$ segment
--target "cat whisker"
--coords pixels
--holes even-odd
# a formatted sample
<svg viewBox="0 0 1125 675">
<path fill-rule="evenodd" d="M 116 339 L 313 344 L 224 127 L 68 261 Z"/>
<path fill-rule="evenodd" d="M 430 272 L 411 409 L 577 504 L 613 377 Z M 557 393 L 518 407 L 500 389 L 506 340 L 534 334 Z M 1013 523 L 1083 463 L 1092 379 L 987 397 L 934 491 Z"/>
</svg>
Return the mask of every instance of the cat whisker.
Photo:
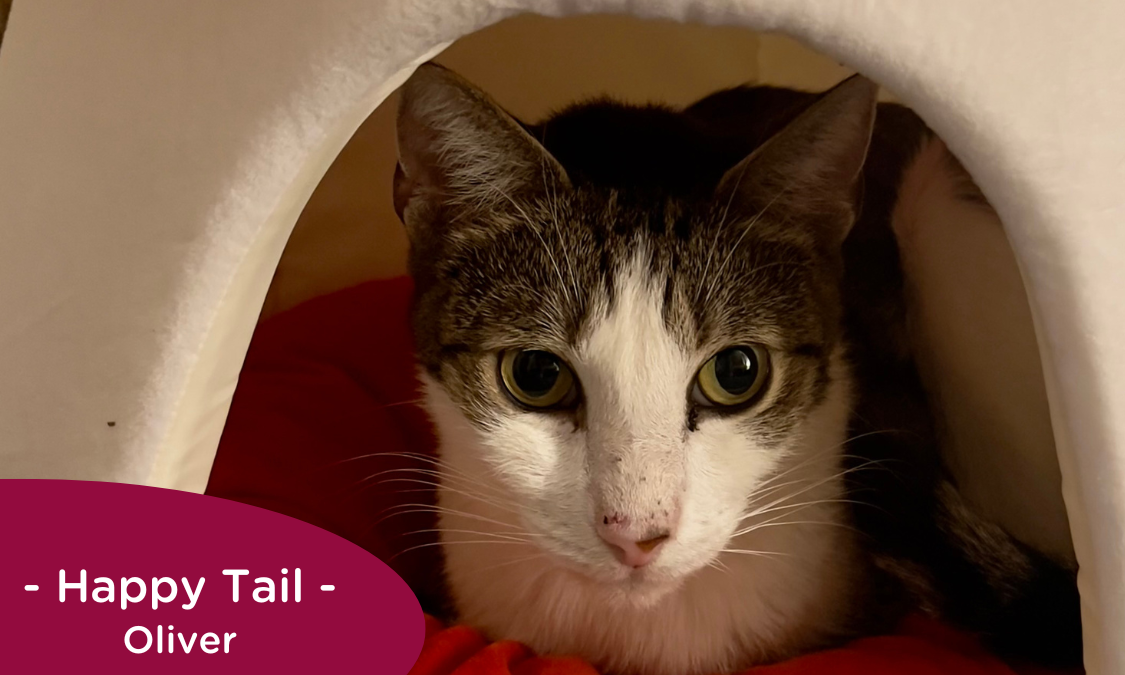
<svg viewBox="0 0 1125 675">
<path fill-rule="evenodd" d="M 533 541 L 522 536 L 528 533 L 505 533 L 489 532 L 451 528 L 426 528 L 409 532 L 403 533 L 399 536 L 410 536 L 422 534 L 442 533 L 461 534 L 468 534 L 505 540 L 527 543 Z"/>
<path fill-rule="evenodd" d="M 384 476 L 403 473 L 423 475 L 433 477 L 441 477 L 441 474 L 435 474 L 434 470 L 421 468 L 407 467 L 401 467 L 380 471 L 360 479 L 347 486 L 342 492 L 361 486 L 373 480 L 380 478 Z M 381 483 L 388 481 L 375 481 Z M 432 484 L 436 487 L 438 483 Z"/>
<path fill-rule="evenodd" d="M 787 481 L 774 486 L 770 486 L 765 489 L 757 489 L 748 495 L 748 501 L 755 501 L 766 498 L 789 486 L 798 485 L 806 483 L 809 479 L 798 479 Z"/>
<path fill-rule="evenodd" d="M 795 516 L 797 514 L 814 506 L 826 503 L 834 503 L 839 500 L 817 500 L 819 501 L 809 502 L 793 505 L 792 510 L 787 507 L 778 507 L 778 510 L 787 509 L 784 513 L 771 517 L 766 520 L 759 523 L 755 523 L 741 529 L 732 534 L 731 538 L 742 536 L 762 527 L 774 526 L 780 524 L 786 524 L 794 521 L 783 521 L 782 519 Z"/>
<path fill-rule="evenodd" d="M 782 504 L 757 510 L 746 516 L 759 516 L 784 510 L 790 510 L 794 508 L 824 504 L 863 504 L 862 502 L 844 497 L 837 497 Z M 739 520 L 744 520 L 747 518 L 742 518 Z"/>
<path fill-rule="evenodd" d="M 435 546 L 470 545 L 508 545 L 529 546 L 530 542 L 499 540 L 457 540 L 459 541 L 437 542 L 429 542 L 407 548 L 397 553 L 388 560 L 388 562 L 392 561 L 403 555 L 412 551 Z"/>
<path fill-rule="evenodd" d="M 765 557 L 792 557 L 788 553 L 769 551 L 752 550 L 746 549 L 733 549 L 725 548 L 719 553 L 727 553 L 743 555 L 747 555 Z"/>
<path fill-rule="evenodd" d="M 392 512 L 377 521 L 375 525 L 380 524 L 391 517 L 415 513 L 429 513 L 453 515 L 508 528 L 514 527 L 511 523 L 507 523 L 477 514 L 430 504 L 406 504 L 394 506 L 387 510 Z"/>
<path fill-rule="evenodd" d="M 425 397 L 419 397 L 411 399 L 379 405 L 377 409 L 382 409 L 407 405 L 423 405 L 426 401 Z"/>
<path fill-rule="evenodd" d="M 868 463 L 855 467 L 843 470 L 813 483 L 784 497 L 777 499 L 741 517 L 740 521 L 745 519 L 765 512 L 764 509 L 768 509 L 789 500 L 806 493 L 812 490 L 837 480 L 850 473 L 860 469 Z"/>
<path fill-rule="evenodd" d="M 441 480 L 432 484 L 435 488 L 444 485 L 454 487 L 459 486 L 469 488 L 484 488 L 495 494 L 486 495 L 491 498 L 503 501 L 508 501 L 505 496 L 497 489 L 487 485 L 478 480 L 474 481 L 459 475 L 452 475 L 436 469 L 412 467 L 405 467 L 401 468 L 390 469 L 373 474 L 357 482 L 356 485 L 366 482 L 375 477 L 398 473 L 416 474 L 439 479 Z"/>
<path fill-rule="evenodd" d="M 473 569 L 473 575 L 481 575 L 485 573 L 509 566 L 528 562 L 545 557 L 544 553 L 537 553 L 532 555 L 520 557 L 512 560 L 508 560 L 498 564 L 492 565 L 482 568 Z"/>
<path fill-rule="evenodd" d="M 774 481 L 784 477 L 793 472 L 805 467 L 829 454 L 833 453 L 849 443 L 873 435 L 888 433 L 896 433 L 896 430 L 879 430 L 859 434 L 848 438 L 837 444 L 832 445 L 812 454 L 796 464 L 762 482 L 757 488 L 760 489 L 768 486 Z M 840 459 L 852 459 L 865 460 L 871 464 L 879 464 L 892 460 L 869 460 L 864 457 L 846 454 L 836 455 Z M 849 471 L 854 471 L 860 467 L 854 467 Z"/>
<path fill-rule="evenodd" d="M 424 485 L 435 489 L 439 488 L 447 492 L 460 495 L 472 500 L 476 501 L 513 514 L 518 514 L 518 511 L 514 508 L 515 504 L 510 502 L 506 503 L 502 503 L 488 497 L 463 490 L 458 489 L 448 485 L 442 485 L 434 482 L 411 478 L 392 478 L 379 481 L 379 483 L 410 483 Z M 418 491 L 430 492 L 430 489 Z M 410 490 L 403 490 L 404 493 Z"/>
<path fill-rule="evenodd" d="M 848 530 L 853 532 L 860 533 L 857 529 L 845 523 L 828 521 L 814 521 L 802 520 L 800 521 L 789 521 L 769 522 L 758 524 L 735 533 L 732 537 L 733 538 L 747 534 L 761 528 L 795 525 L 805 526 L 810 525 L 833 527 L 837 527 Z"/>
<path fill-rule="evenodd" d="M 449 493 L 463 496 L 513 514 L 518 514 L 519 504 L 505 497 L 476 493 L 470 488 L 464 490 L 449 484 L 443 484 L 420 479 L 390 478 L 379 482 L 386 483 L 414 483 L 427 486 L 426 488 L 408 489 L 397 490 L 401 492 L 422 492 L 433 493 L 440 490 Z"/>
<path fill-rule="evenodd" d="M 360 460 L 379 457 L 400 457 L 428 462 L 434 464 L 442 464 L 439 458 L 420 453 L 405 451 L 382 451 L 380 452 L 369 453 L 339 460 L 325 465 L 329 467 Z"/>
<path fill-rule="evenodd" d="M 707 567 L 715 569 L 725 574 L 730 574 L 731 572 L 730 568 L 718 557 L 717 557 L 707 562 Z"/>
<path fill-rule="evenodd" d="M 503 496 L 503 490 L 498 487 L 494 486 L 482 481 L 480 476 L 470 474 L 466 471 L 448 464 L 440 460 L 433 461 L 437 471 L 441 472 L 442 476 L 450 476 L 465 480 L 478 487 L 483 487 L 500 495 Z M 489 474 L 495 479 L 496 475 L 494 471 Z"/>
<path fill-rule="evenodd" d="M 739 519 L 739 522 L 743 522 L 751 517 L 760 516 L 779 511 L 790 511 L 799 507 L 808 507 L 827 504 L 847 504 L 867 506 L 871 505 L 861 501 L 845 498 L 832 498 L 826 499 L 814 500 L 789 504 L 783 504 L 766 509 L 758 510 Z"/>
<path fill-rule="evenodd" d="M 770 488 L 772 483 L 806 467 L 818 460 L 832 454 L 844 444 L 842 443 L 821 450 L 812 454 L 796 464 L 780 472 L 761 482 L 753 492 L 747 498 L 753 498 L 757 493 L 766 488 Z M 783 484 L 788 485 L 798 482 L 804 481 L 810 479 L 799 479 Z M 833 455 L 836 457 L 844 457 L 841 455 Z"/>
<path fill-rule="evenodd" d="M 794 516 L 817 505 L 832 504 L 837 503 L 837 500 L 815 500 L 817 501 L 803 502 L 795 504 L 776 507 L 762 514 L 781 512 L 769 517 L 763 521 L 744 526 L 733 534 L 732 537 L 741 536 L 751 532 L 759 526 L 776 522 L 784 518 Z M 746 519 L 739 520 L 740 526 L 744 523 Z"/>
<path fill-rule="evenodd" d="M 751 510 L 740 517 L 739 521 L 762 514 L 775 507 L 783 508 L 785 507 L 778 507 L 786 502 L 810 491 L 828 484 L 840 477 L 837 474 L 823 479 L 818 480 L 803 488 L 790 493 Z"/>
<path fill-rule="evenodd" d="M 379 457 L 403 457 L 428 463 L 438 468 L 443 475 L 452 475 L 461 477 L 479 484 L 479 478 L 471 476 L 462 470 L 456 468 L 433 456 L 420 453 L 404 451 L 389 451 L 383 452 L 371 453 L 350 458 L 331 464 L 329 466 L 363 459 Z"/>
</svg>

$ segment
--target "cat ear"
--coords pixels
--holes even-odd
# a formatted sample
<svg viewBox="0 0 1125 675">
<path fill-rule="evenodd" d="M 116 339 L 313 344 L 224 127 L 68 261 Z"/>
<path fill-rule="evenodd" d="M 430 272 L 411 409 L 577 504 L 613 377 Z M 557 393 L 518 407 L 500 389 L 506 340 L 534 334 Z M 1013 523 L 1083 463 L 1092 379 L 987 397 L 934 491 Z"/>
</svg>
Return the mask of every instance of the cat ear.
<svg viewBox="0 0 1125 675">
<path fill-rule="evenodd" d="M 406 213 L 420 203 L 432 208 L 453 205 L 504 209 L 516 206 L 522 196 L 568 184 L 565 172 L 554 157 L 515 120 L 487 95 L 451 71 L 431 62 L 418 68 L 402 87 L 397 120 L 398 163 L 394 183 L 394 205 L 401 220 L 409 225 Z"/>
<path fill-rule="evenodd" d="M 857 188 L 871 138 L 876 111 L 878 85 L 856 74 L 828 91 L 793 121 L 724 175 L 717 189 L 716 198 L 752 216 L 773 210 L 808 223 L 817 229 L 814 236 L 833 245 L 841 244 L 855 219 Z"/>
</svg>

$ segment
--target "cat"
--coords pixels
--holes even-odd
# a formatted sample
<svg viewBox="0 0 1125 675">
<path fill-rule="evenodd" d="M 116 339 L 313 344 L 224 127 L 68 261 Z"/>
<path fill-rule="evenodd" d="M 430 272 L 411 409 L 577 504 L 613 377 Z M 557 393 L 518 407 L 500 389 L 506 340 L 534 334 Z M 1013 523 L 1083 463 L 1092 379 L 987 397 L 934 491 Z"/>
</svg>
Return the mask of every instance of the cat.
<svg viewBox="0 0 1125 675">
<path fill-rule="evenodd" d="M 1081 653 L 1074 571 L 1021 544 L 965 506 L 940 461 L 931 418 L 904 333 L 901 273 L 889 221 L 898 182 L 918 149 L 937 140 L 908 108 L 877 103 L 877 85 L 857 75 L 821 95 L 768 87 L 743 87 L 716 93 L 683 110 L 599 100 L 571 106 L 535 126 L 519 122 L 473 85 L 440 66 L 426 63 L 406 82 L 400 95 L 394 203 L 410 239 L 408 269 L 415 282 L 412 322 L 426 407 L 439 437 L 439 517 L 449 592 L 458 618 L 496 638 L 519 640 L 541 653 L 579 655 L 607 672 L 651 675 L 728 672 L 830 646 L 858 635 L 890 630 L 904 613 L 920 608 L 976 631 L 1007 655 L 1067 663 Z"/>
</svg>

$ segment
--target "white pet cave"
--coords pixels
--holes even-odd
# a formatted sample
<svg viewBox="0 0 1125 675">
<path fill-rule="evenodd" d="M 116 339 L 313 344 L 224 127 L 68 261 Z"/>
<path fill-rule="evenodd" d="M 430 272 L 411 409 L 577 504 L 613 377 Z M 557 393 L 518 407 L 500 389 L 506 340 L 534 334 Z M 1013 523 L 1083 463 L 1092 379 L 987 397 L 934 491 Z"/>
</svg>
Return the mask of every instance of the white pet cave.
<svg viewBox="0 0 1125 675">
<path fill-rule="evenodd" d="M 271 278 L 294 223 L 314 187 L 358 126 L 412 71 L 455 39 L 521 11 L 553 15 L 602 12 L 747 27 L 790 34 L 886 85 L 927 120 L 962 160 L 999 211 L 1021 266 L 1036 324 L 1080 576 L 1088 673 L 1125 673 L 1125 322 L 1125 4 L 1118 0 L 841 0 L 829 3 L 810 0 L 195 0 L 191 2 L 16 0 L 0 53 L 0 341 L 0 477 L 65 478 L 129 482 L 203 491 L 241 365 Z"/>
</svg>

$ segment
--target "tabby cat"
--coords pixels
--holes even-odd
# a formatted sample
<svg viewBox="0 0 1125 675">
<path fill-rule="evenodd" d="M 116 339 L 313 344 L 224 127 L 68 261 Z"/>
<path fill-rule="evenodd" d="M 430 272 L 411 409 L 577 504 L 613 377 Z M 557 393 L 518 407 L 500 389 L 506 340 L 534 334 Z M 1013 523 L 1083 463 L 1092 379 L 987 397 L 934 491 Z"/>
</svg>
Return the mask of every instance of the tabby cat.
<svg viewBox="0 0 1125 675">
<path fill-rule="evenodd" d="M 413 322 L 426 403 L 440 439 L 440 523 L 449 592 L 458 617 L 493 637 L 520 640 L 542 653 L 579 655 L 610 672 L 678 675 L 730 671 L 840 643 L 857 635 L 891 629 L 904 613 L 921 609 L 980 633 L 1005 656 L 1071 663 L 1081 655 L 1075 572 L 1018 542 L 965 507 L 942 466 L 930 414 L 903 331 L 902 284 L 891 220 L 901 177 L 915 156 L 938 141 L 912 112 L 900 106 L 876 103 L 877 85 L 858 75 L 820 95 L 766 87 L 743 87 L 716 93 L 683 110 L 600 100 L 571 106 L 536 125 L 522 124 L 458 75 L 428 63 L 401 90 L 394 200 L 410 240 L 409 270 L 416 283 Z"/>
</svg>

